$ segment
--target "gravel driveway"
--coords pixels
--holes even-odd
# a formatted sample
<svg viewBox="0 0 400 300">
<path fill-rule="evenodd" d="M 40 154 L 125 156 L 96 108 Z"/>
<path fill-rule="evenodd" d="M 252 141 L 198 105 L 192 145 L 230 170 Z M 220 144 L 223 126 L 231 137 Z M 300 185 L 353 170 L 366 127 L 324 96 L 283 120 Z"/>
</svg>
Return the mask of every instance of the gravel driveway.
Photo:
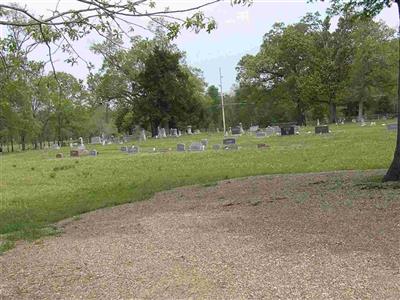
<svg viewBox="0 0 400 300">
<path fill-rule="evenodd" d="M 367 176 L 375 175 L 376 170 L 368 173 L 346 172 L 303 175 L 267 176 L 223 181 L 216 185 L 181 188 L 157 194 L 151 200 L 104 209 L 82 215 L 80 220 L 59 222 L 64 229 L 64 234 L 30 243 L 19 243 L 17 247 L 0 257 L 0 299 L 197 299 L 262 299 L 400 299 L 400 189 L 371 188 L 355 184 Z"/>
</svg>

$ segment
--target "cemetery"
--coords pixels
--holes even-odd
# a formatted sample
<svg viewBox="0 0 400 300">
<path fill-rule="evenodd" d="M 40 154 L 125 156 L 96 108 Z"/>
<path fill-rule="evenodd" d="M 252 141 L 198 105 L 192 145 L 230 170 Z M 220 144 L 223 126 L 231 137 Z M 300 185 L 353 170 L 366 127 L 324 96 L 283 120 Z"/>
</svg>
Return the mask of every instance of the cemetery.
<svg viewBox="0 0 400 300">
<path fill-rule="evenodd" d="M 0 91 L 0 299 L 400 299 L 400 99 L 399 32 L 400 0 L 267 1 L 235 0 L 227 1 L 89 0 L 33 1 L 0 2 Z"/>
</svg>

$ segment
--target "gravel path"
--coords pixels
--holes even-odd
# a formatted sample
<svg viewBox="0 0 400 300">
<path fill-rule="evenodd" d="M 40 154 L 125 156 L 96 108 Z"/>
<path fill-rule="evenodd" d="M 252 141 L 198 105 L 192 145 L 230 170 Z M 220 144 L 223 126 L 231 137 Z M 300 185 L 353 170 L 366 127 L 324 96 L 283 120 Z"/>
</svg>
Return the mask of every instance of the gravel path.
<svg viewBox="0 0 400 300">
<path fill-rule="evenodd" d="M 52 237 L 31 243 L 21 243 L 14 249 L 0 256 L 0 299 L 149 299 L 204 298 L 219 299 L 246 298 L 261 299 L 400 299 L 400 189 L 369 189 L 354 183 L 366 176 L 356 172 L 256 177 L 246 179 L 225 181 L 206 187 L 188 187 L 160 193 L 150 200 L 96 211 L 83 215 L 80 220 L 60 222 L 66 233 L 58 237 Z"/>
</svg>

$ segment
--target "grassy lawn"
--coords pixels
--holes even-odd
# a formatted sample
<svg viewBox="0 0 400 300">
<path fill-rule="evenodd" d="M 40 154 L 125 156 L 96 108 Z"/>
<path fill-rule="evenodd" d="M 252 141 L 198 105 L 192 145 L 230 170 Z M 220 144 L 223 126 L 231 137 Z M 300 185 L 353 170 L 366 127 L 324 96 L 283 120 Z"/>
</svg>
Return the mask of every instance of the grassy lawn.
<svg viewBox="0 0 400 300">
<path fill-rule="evenodd" d="M 395 132 L 388 132 L 386 127 L 377 122 L 377 126 L 365 127 L 354 125 L 331 126 L 332 133 L 328 135 L 315 135 L 312 128 L 302 128 L 301 135 L 263 138 L 246 135 L 239 137 L 237 142 L 242 148 L 238 151 L 212 151 L 212 144 L 222 143 L 222 134 L 187 136 L 176 139 L 150 140 L 137 144 L 144 149 L 159 148 L 172 148 L 172 151 L 164 153 L 142 153 L 130 155 L 119 151 L 120 145 L 94 146 L 88 145 L 88 149 L 97 149 L 100 153 L 98 157 L 69 158 L 69 147 L 61 150 L 66 156 L 62 159 L 56 159 L 55 154 L 60 151 L 30 151 L 25 153 L 5 154 L 0 157 L 1 171 L 0 234 L 13 234 L 14 239 L 32 237 L 46 233 L 51 233 L 51 227 L 42 227 L 65 218 L 75 216 L 95 209 L 148 198 L 156 192 L 180 186 L 196 184 L 209 184 L 218 180 L 264 174 L 300 173 L 341 170 L 386 169 L 391 161 L 395 145 Z M 205 138 L 209 140 L 208 150 L 200 153 L 179 153 L 175 151 L 176 143 L 188 143 Z M 269 149 L 257 149 L 258 142 L 270 145 Z"/>
</svg>

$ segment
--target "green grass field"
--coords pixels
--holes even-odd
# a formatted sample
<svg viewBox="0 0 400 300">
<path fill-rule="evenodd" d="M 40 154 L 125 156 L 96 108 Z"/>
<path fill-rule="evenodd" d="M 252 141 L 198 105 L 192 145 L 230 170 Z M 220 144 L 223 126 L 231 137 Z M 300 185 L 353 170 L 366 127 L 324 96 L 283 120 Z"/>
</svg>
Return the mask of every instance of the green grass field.
<svg viewBox="0 0 400 300">
<path fill-rule="evenodd" d="M 260 139 L 249 135 L 239 137 L 237 142 L 242 148 L 238 151 L 211 150 L 213 144 L 222 143 L 222 134 L 187 136 L 176 139 L 150 140 L 137 144 L 144 149 L 157 148 L 172 148 L 172 152 L 160 153 L 144 153 L 129 155 L 119 151 L 120 145 L 94 146 L 88 145 L 88 149 L 97 149 L 100 153 L 98 157 L 69 158 L 69 148 L 62 149 L 66 157 L 62 159 L 55 159 L 56 151 L 31 151 L 23 153 L 4 154 L 0 157 L 1 171 L 0 234 L 13 234 L 16 239 L 31 237 L 52 231 L 46 226 L 57 221 L 99 208 L 146 199 L 156 192 L 180 186 L 198 184 L 209 184 L 219 180 L 253 175 L 270 174 L 299 173 L 342 170 L 386 169 L 391 161 L 395 145 L 395 132 L 388 132 L 385 126 L 378 123 L 373 127 L 360 127 L 356 125 L 331 126 L 332 133 L 328 135 L 308 134 L 314 128 L 302 128 L 301 135 L 264 138 Z M 193 153 L 179 153 L 175 151 L 176 143 L 190 143 L 205 138 L 209 140 L 208 151 Z M 270 149 L 257 149 L 258 142 L 270 145 Z"/>
</svg>

